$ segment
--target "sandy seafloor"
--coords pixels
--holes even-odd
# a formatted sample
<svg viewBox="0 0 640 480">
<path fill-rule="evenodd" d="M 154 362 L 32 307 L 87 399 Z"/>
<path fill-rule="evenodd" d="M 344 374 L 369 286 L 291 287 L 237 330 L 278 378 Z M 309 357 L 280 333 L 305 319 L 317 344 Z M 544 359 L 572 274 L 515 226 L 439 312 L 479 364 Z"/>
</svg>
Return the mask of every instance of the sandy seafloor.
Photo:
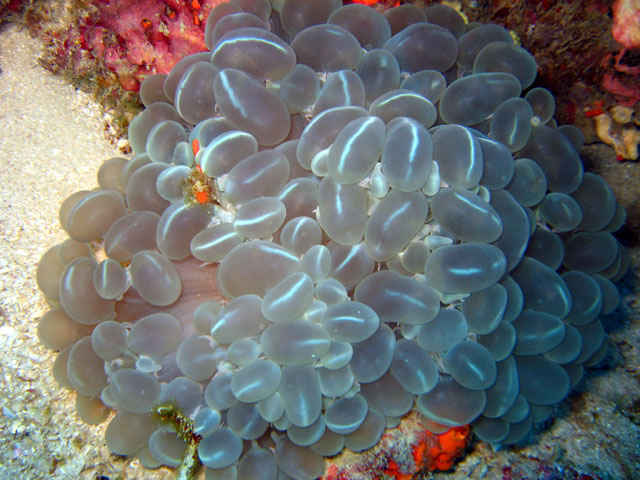
<svg viewBox="0 0 640 480">
<path fill-rule="evenodd" d="M 103 114 L 91 98 L 44 70 L 37 62 L 40 44 L 15 26 L 4 26 L 0 32 L 0 314 L 0 479 L 141 479 L 172 478 L 170 470 L 142 471 L 135 464 L 109 454 L 103 440 L 104 425 L 97 427 L 86 426 L 75 417 L 73 395 L 56 384 L 50 373 L 55 354 L 39 344 L 36 333 L 37 323 L 48 307 L 35 282 L 36 265 L 45 250 L 66 238 L 58 223 L 59 204 L 74 191 L 96 187 L 96 172 L 102 161 L 121 154 L 105 139 Z M 640 479 L 640 314 L 638 266 L 640 256 L 638 246 L 631 251 L 634 265 L 622 284 L 621 308 L 604 321 L 611 334 L 611 347 L 602 368 L 592 369 L 588 376 L 558 409 L 558 416 L 538 433 L 530 446 L 494 451 L 490 446 L 476 442 L 452 473 L 437 474 L 435 478 L 577 478 L 580 473 L 603 479 Z M 618 166 L 611 164 L 625 204 L 638 206 L 640 192 L 638 165 Z M 596 145 L 590 151 L 603 152 L 611 160 L 611 152 Z M 608 170 L 606 161 L 598 170 Z"/>
</svg>

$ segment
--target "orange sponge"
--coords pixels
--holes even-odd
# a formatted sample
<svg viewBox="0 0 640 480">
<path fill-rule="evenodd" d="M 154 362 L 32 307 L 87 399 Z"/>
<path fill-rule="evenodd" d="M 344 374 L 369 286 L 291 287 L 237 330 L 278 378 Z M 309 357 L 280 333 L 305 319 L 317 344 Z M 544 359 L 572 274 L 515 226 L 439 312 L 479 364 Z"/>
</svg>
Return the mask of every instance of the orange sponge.
<svg viewBox="0 0 640 480">
<path fill-rule="evenodd" d="M 456 460 L 460 458 L 469 444 L 471 430 L 469 426 L 453 427 L 439 434 L 433 433 L 424 426 L 425 420 L 420 414 L 413 412 L 401 422 L 399 426 L 386 432 L 375 447 L 369 451 L 359 454 L 347 451 L 332 459 L 322 480 L 411 480 L 417 473 L 425 471 L 445 471 L 451 469 Z"/>
</svg>

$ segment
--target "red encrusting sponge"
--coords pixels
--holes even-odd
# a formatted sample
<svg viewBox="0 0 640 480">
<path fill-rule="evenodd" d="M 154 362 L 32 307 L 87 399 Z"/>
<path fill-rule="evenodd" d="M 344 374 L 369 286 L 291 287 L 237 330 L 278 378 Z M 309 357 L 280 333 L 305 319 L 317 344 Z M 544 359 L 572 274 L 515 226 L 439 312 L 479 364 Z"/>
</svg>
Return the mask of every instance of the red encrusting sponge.
<svg viewBox="0 0 640 480">
<path fill-rule="evenodd" d="M 471 429 L 468 425 L 451 428 L 440 434 L 433 433 L 423 426 L 424 417 L 413 412 L 397 427 L 386 432 L 374 448 L 362 453 L 354 453 L 346 450 L 340 455 L 329 460 L 326 473 L 321 480 L 412 480 L 419 472 L 432 471 L 445 471 L 451 469 L 457 459 L 461 457 L 470 442 L 471 436 Z"/>
</svg>

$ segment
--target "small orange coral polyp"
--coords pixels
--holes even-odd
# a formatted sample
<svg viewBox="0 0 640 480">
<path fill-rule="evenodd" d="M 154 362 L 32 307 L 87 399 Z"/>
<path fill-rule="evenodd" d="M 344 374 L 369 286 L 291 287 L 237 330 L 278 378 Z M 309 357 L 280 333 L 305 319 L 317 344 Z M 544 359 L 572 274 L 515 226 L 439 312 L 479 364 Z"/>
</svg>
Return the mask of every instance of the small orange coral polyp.
<svg viewBox="0 0 640 480">
<path fill-rule="evenodd" d="M 204 191 L 200 191 L 195 193 L 195 197 L 197 202 L 200 204 L 204 204 L 209 203 L 209 194 Z"/>
</svg>

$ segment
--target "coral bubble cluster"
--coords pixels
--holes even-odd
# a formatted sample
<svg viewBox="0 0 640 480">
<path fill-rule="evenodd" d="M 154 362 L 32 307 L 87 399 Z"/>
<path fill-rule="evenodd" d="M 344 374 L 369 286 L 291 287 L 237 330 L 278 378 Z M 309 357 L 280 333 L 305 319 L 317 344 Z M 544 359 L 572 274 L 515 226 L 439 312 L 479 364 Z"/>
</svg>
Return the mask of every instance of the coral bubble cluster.
<svg viewBox="0 0 640 480">
<path fill-rule="evenodd" d="M 105 439 L 113 454 L 136 456 L 145 467 L 178 467 L 187 475 L 201 462 L 209 479 L 313 479 L 324 474 L 326 457 L 367 450 L 414 408 L 433 433 L 449 432 L 434 450 L 436 468 L 451 468 L 453 451 L 465 445 L 467 436 L 456 437 L 467 423 L 481 440 L 506 445 L 522 442 L 582 378 L 584 368 L 599 363 L 608 345 L 600 317 L 616 309 L 619 294 L 614 284 L 629 268 L 628 254 L 612 234 L 624 224 L 625 212 L 601 177 L 584 172 L 579 153 L 584 138 L 576 127 L 556 125 L 554 95 L 535 85 L 537 62 L 499 25 L 467 25 L 451 7 L 402 5 L 380 13 L 366 6 L 331 0 L 236 0 L 214 7 L 206 21 L 205 42 L 210 51 L 186 56 L 167 74 L 149 76 L 139 90 L 146 109 L 133 120 L 128 133 L 135 157 L 110 159 L 98 170 L 98 189 L 73 193 L 60 208 L 60 222 L 71 238 L 45 252 L 36 279 L 52 308 L 40 321 L 38 335 L 46 346 L 59 351 L 52 374 L 61 385 L 77 392 L 78 415 L 88 423 L 100 423 L 113 409 Z"/>
</svg>

